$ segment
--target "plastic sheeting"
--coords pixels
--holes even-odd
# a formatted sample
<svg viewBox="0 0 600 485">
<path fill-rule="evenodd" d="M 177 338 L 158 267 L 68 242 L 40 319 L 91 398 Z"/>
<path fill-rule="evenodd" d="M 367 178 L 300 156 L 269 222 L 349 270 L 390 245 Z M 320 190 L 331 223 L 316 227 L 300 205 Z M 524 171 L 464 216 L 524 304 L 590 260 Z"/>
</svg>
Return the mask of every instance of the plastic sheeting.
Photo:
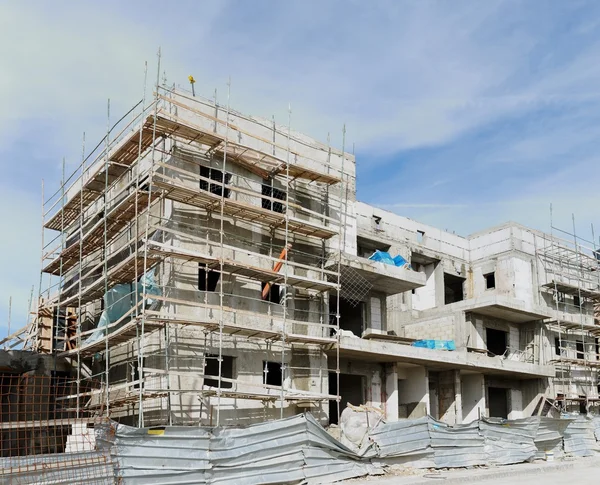
<svg viewBox="0 0 600 485">
<path fill-rule="evenodd" d="M 412 346 L 423 348 L 439 350 L 447 350 L 452 351 L 456 350 L 456 346 L 454 340 L 418 340 L 414 342 L 413 341 Z"/>
<path fill-rule="evenodd" d="M 387 252 L 376 250 L 368 259 L 386 264 L 393 265 L 399 267 L 405 267 L 411 269 L 410 265 L 402 256 L 398 255 L 393 257 Z"/>
<path fill-rule="evenodd" d="M 114 433 L 104 433 L 104 438 L 99 438 L 116 458 L 116 474 L 124 484 L 139 485 L 148 483 L 159 484 L 216 484 L 235 483 L 241 485 L 254 485 L 278 483 L 286 484 L 301 483 L 318 484 L 367 475 L 371 469 L 371 465 L 330 436 L 310 414 L 238 428 L 193 428 L 189 427 L 135 428 L 114 423 Z"/>
<path fill-rule="evenodd" d="M 384 421 L 384 416 L 382 411 L 376 408 L 364 406 L 356 406 L 348 405 L 342 412 L 340 418 L 340 442 L 345 446 L 362 456 L 366 456 L 371 450 L 371 442 L 369 439 L 369 432 L 374 428 Z"/>
<path fill-rule="evenodd" d="M 141 301 L 144 291 L 144 286 L 147 295 L 160 295 L 161 291 L 155 281 L 154 270 L 151 270 L 139 279 L 137 287 L 137 296 L 135 296 L 136 290 L 136 283 L 118 284 L 112 287 L 103 297 L 105 310 L 101 314 L 96 330 L 86 339 L 84 343 L 89 343 L 94 342 L 104 337 L 108 325 L 117 321 L 127 314 L 133 307 Z M 146 305 L 149 306 L 153 305 L 155 301 L 151 298 L 146 298 Z M 123 320 L 123 324 L 129 320 Z"/>
</svg>

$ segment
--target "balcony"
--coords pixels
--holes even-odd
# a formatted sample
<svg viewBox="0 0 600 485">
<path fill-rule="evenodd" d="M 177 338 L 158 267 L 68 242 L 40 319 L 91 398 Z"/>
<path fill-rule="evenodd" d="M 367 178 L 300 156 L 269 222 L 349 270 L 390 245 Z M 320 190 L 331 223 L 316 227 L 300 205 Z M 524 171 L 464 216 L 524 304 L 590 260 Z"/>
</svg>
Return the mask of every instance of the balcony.
<svg viewBox="0 0 600 485">
<path fill-rule="evenodd" d="M 370 284 L 372 290 L 383 293 L 387 295 L 392 295 L 412 290 L 424 286 L 426 282 L 426 277 L 424 273 L 416 272 L 407 268 L 395 266 L 353 255 L 343 253 L 341 257 L 341 263 L 343 267 L 350 268 Z M 338 261 L 331 261 L 328 266 L 333 266 Z"/>
</svg>

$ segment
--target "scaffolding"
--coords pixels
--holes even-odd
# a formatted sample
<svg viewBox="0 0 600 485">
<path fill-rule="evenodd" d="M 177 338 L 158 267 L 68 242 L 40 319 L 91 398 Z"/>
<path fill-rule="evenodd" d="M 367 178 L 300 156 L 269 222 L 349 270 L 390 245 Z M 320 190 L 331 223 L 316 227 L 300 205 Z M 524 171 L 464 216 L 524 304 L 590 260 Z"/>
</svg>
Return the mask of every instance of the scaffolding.
<svg viewBox="0 0 600 485">
<path fill-rule="evenodd" d="M 554 309 L 555 313 L 554 317 L 545 321 L 546 328 L 554 342 L 549 342 L 553 355 L 550 361 L 556 367 L 556 376 L 553 380 L 554 396 L 552 400 L 556 408 L 562 411 L 572 411 L 587 413 L 591 407 L 600 405 L 600 327 L 597 310 L 600 302 L 600 253 L 596 244 L 593 225 L 591 241 L 577 236 L 575 228 L 575 217 L 572 215 L 573 231 L 566 231 L 554 225 L 551 206 L 550 211 L 550 233 L 543 236 L 543 245 L 538 251 L 538 256 L 543 265 L 545 275 L 541 288 L 548 305 Z"/>
<path fill-rule="evenodd" d="M 232 111 L 228 93 L 226 106 L 159 82 L 158 74 L 151 101 L 144 96 L 127 114 L 111 126 L 109 102 L 106 137 L 85 156 L 85 135 L 81 163 L 68 179 L 64 174 L 59 189 L 43 202 L 42 274 L 38 307 L 33 323 L 33 350 L 56 353 L 71 362 L 76 374 L 71 398 L 77 401 L 77 416 L 99 410 L 113 419 L 135 419 L 138 425 L 173 424 L 173 406 L 201 409 L 186 421 L 175 417 L 176 423 L 223 424 L 222 411 L 225 400 L 261 401 L 265 407 L 278 407 L 281 418 L 290 402 L 303 408 L 336 401 L 339 415 L 339 300 L 348 190 L 353 178 L 346 153 L 293 134 L 290 121 L 285 129 Z M 265 353 L 263 383 L 240 379 L 242 368 L 233 376 L 228 353 L 233 347 Z M 335 348 L 336 362 L 317 367 L 302 362 L 313 358 L 327 359 Z M 325 388 L 329 371 L 338 379 L 334 394 Z M 279 356 L 278 369 L 272 366 L 275 354 Z M 281 374 L 275 385 L 272 373 Z M 90 390 L 89 382 L 101 382 Z"/>
</svg>

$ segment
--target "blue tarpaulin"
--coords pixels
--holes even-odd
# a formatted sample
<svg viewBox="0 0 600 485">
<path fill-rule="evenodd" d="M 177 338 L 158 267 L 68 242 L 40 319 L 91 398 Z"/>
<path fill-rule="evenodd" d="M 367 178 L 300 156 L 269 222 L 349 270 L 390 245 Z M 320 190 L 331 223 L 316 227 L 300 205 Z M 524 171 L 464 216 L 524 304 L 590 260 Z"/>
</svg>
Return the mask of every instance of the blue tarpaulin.
<svg viewBox="0 0 600 485">
<path fill-rule="evenodd" d="M 137 298 L 135 294 L 136 287 L 135 283 L 118 284 L 112 287 L 104 296 L 104 310 L 101 315 L 96 330 L 86 339 L 84 343 L 89 343 L 94 342 L 105 336 L 106 327 L 120 319 L 130 311 L 134 305 L 141 301 L 145 286 L 145 292 L 147 296 L 146 304 L 150 305 L 155 301 L 150 298 L 153 295 L 161 295 L 161 291 L 155 282 L 154 270 L 151 270 L 140 278 L 137 287 Z"/>
<path fill-rule="evenodd" d="M 402 256 L 398 255 L 392 258 L 388 252 L 377 250 L 367 259 L 371 260 L 400 267 L 406 267 L 410 269 L 410 265 Z"/>
<path fill-rule="evenodd" d="M 419 340 L 412 343 L 412 346 L 423 348 L 433 349 L 440 350 L 447 350 L 451 351 L 456 350 L 455 342 L 452 340 Z"/>
</svg>

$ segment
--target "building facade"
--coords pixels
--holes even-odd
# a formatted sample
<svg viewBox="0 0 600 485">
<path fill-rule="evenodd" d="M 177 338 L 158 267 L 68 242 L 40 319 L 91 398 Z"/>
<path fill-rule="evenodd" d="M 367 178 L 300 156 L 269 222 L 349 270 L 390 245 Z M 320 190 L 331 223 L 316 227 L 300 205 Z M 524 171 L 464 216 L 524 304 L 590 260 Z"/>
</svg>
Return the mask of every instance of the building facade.
<svg viewBox="0 0 600 485">
<path fill-rule="evenodd" d="M 388 421 L 428 414 L 449 423 L 462 423 L 484 416 L 516 418 L 574 407 L 581 412 L 592 411 L 598 396 L 596 365 L 599 353 L 593 304 L 600 297 L 597 253 L 513 223 L 463 238 L 356 201 L 355 157 L 267 120 L 247 116 L 181 90 L 158 86 L 155 98 L 138 106 L 130 119 L 122 119 L 45 205 L 43 268 L 49 286 L 41 293 L 35 328 L 35 350 L 60 354 L 71 362 L 82 412 L 100 413 L 133 425 L 175 424 L 190 425 L 245 424 L 309 411 L 323 424 L 336 423 L 347 403 L 378 408 Z M 450 350 L 419 347 L 421 341 L 448 341 Z M 371 258 L 372 254 L 400 256 L 392 263 Z"/>
</svg>

